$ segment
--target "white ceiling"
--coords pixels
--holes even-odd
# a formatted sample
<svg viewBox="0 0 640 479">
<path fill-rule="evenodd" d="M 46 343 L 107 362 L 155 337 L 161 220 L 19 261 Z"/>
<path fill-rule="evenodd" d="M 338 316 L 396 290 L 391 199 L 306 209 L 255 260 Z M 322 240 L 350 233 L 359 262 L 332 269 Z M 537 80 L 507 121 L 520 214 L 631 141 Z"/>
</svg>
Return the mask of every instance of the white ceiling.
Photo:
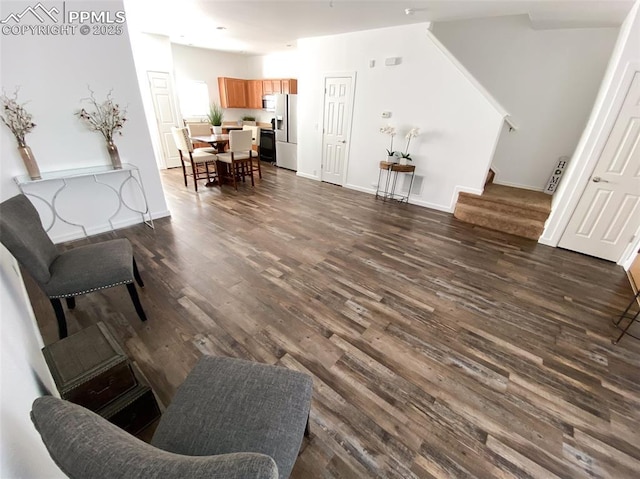
<svg viewBox="0 0 640 479">
<path fill-rule="evenodd" d="M 300 38 L 329 35 L 399 25 L 432 21 L 443 21 L 518 14 L 529 14 L 534 28 L 561 28 L 619 26 L 633 4 L 633 0 L 474 0 L 405 1 L 401 0 L 325 0 L 321 1 L 301 0 L 272 1 L 266 0 L 154 0 L 125 0 L 128 21 L 139 31 L 169 36 L 172 42 L 206 48 L 250 54 L 264 54 L 282 51 L 296 47 L 296 40 Z M 405 9 L 414 9 L 407 15 Z"/>
</svg>

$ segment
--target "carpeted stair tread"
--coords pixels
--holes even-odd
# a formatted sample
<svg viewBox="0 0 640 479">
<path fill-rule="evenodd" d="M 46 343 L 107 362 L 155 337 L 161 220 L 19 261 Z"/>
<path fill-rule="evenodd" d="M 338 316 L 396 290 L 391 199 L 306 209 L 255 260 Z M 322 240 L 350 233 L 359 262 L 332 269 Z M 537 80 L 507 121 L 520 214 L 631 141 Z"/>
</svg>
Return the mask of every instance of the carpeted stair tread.
<svg viewBox="0 0 640 479">
<path fill-rule="evenodd" d="M 488 184 L 485 188 L 482 196 L 461 192 L 460 197 L 464 198 L 471 197 L 480 198 L 484 201 L 512 206 L 544 213 L 547 218 L 551 210 L 551 196 L 541 192 L 495 184 Z"/>
<path fill-rule="evenodd" d="M 543 231 L 545 221 L 506 215 L 502 212 L 497 210 L 458 202 L 454 212 L 454 217 L 462 221 L 495 230 L 535 240 L 538 240 Z"/>
</svg>

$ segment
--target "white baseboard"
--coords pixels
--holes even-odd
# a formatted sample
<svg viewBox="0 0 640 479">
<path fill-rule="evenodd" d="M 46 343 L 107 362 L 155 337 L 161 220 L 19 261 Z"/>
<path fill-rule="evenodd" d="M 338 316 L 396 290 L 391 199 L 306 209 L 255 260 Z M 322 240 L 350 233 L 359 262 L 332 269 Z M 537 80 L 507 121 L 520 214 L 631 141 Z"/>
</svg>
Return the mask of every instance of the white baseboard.
<svg viewBox="0 0 640 479">
<path fill-rule="evenodd" d="M 440 211 L 451 213 L 452 211 L 448 206 L 437 204 L 415 199 L 410 197 L 408 202 L 411 204 Z"/>
<path fill-rule="evenodd" d="M 375 195 L 376 191 L 375 189 L 370 188 L 362 187 L 358 185 L 349 184 L 345 184 L 344 187 L 353 190 L 366 193 Z"/>
<path fill-rule="evenodd" d="M 141 218 L 131 218 L 113 223 L 113 228 L 108 224 L 97 225 L 89 227 L 85 227 L 88 236 L 86 236 L 80 231 L 53 236 L 50 239 L 56 244 L 73 241 L 100 234 L 128 227 L 142 223 Z M 165 211 L 151 213 L 153 220 L 155 220 L 172 215 L 169 210 L 163 210 Z"/>
<path fill-rule="evenodd" d="M 320 181 L 320 177 L 316 175 L 312 175 L 302 172 L 298 171 L 297 173 L 296 171 L 296 175 L 300 177 L 317 181 Z"/>
<path fill-rule="evenodd" d="M 495 181 L 494 179 L 493 183 L 497 185 L 499 185 L 517 188 L 529 190 L 534 191 L 543 192 L 544 188 L 535 187 L 530 185 L 526 185 L 515 183 L 500 181 Z M 497 173 L 496 176 L 497 178 Z"/>
<path fill-rule="evenodd" d="M 478 195 L 482 195 L 484 189 L 471 188 L 458 185 L 454 187 L 454 192 L 451 203 L 447 209 L 443 209 L 442 211 L 446 211 L 452 213 L 454 212 L 458 199 L 459 193 L 463 192 Z"/>
</svg>

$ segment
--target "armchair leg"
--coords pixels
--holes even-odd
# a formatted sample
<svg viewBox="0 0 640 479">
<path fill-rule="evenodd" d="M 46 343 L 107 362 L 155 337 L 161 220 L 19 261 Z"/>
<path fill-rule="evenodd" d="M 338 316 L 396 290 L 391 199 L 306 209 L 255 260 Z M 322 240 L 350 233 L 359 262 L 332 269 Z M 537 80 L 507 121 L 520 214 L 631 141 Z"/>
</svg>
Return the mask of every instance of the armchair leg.
<svg viewBox="0 0 640 479">
<path fill-rule="evenodd" d="M 75 297 L 71 296 L 73 297 L 69 297 L 65 298 L 68 309 L 74 309 L 76 305 L 75 301 Z"/>
<path fill-rule="evenodd" d="M 68 336 L 66 320 L 63 308 L 62 309 L 62 304 L 59 298 L 49 298 L 52 305 L 57 319 L 59 332 L 59 338 L 62 339 Z"/>
<path fill-rule="evenodd" d="M 136 288 L 134 283 L 129 283 L 125 286 L 127 286 L 128 291 L 137 313 L 142 321 L 147 321 L 146 315 L 144 311 L 140 302 Z"/>
<path fill-rule="evenodd" d="M 133 269 L 134 277 L 139 287 L 144 287 L 144 284 L 138 269 L 137 264 L 135 260 L 135 258 L 133 258 Z"/>
<path fill-rule="evenodd" d="M 304 436 L 308 438 L 310 437 L 310 416 L 308 416 L 306 425 L 305 427 Z"/>
</svg>

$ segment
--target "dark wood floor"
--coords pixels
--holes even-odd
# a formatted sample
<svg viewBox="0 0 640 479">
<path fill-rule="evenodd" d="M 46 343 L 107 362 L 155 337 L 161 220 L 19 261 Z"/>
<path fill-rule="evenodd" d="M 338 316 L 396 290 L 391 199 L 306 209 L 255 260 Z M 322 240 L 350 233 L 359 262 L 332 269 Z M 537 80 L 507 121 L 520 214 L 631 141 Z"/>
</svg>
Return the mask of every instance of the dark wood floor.
<svg viewBox="0 0 640 479">
<path fill-rule="evenodd" d="M 610 344 L 615 331 L 610 322 L 629 301 L 630 289 L 624 271 L 611 263 L 464 224 L 447 214 L 409 205 L 384 203 L 369 195 L 297 177 L 288 171 L 265 167 L 265 178 L 254 187 L 201 189 L 197 194 L 182 185 L 181 171 L 173 170 L 162 174 L 172 218 L 155 221 L 155 231 L 141 225 L 91 239 L 126 237 L 132 240 L 146 284 L 140 295 L 150 321 L 140 323 L 123 287 L 79 297 L 76 310 L 68 313 L 71 333 L 98 320 L 106 321 L 147 376 L 161 401 L 166 404 L 201 354 L 227 355 L 275 364 L 310 373 L 315 378 L 310 440 L 305 442 L 292 476 L 296 478 L 397 477 L 640 478 L 640 342 L 627 337 L 617 346 Z M 55 319 L 48 303 L 30 284 L 29 289 L 46 344 L 56 339 Z"/>
</svg>

